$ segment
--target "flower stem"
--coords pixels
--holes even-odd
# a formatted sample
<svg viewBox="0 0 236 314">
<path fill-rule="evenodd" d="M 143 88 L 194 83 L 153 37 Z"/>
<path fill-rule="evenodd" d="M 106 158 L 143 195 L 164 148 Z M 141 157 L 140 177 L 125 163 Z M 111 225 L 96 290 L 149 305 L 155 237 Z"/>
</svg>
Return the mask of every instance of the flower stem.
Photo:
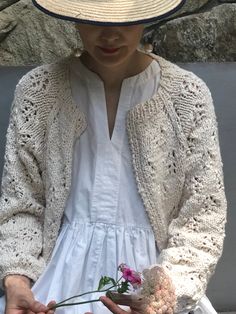
<svg viewBox="0 0 236 314">
<path fill-rule="evenodd" d="M 116 287 L 118 282 L 117 281 L 116 285 L 114 285 L 106 289 L 102 290 L 97 290 L 91 291 L 77 295 L 74 296 L 64 300 L 56 304 L 59 305 L 63 303 L 73 299 L 76 298 L 89 294 L 94 293 L 101 292 L 105 292 L 115 287 Z"/>
<path fill-rule="evenodd" d="M 68 303 L 64 304 L 58 303 L 52 306 L 50 309 L 55 309 L 60 307 L 69 306 L 84 304 L 89 303 L 101 301 L 98 299 L 94 299 L 96 300 L 87 301 L 72 303 Z"/>
<path fill-rule="evenodd" d="M 117 280 L 116 284 L 106 289 L 102 290 L 95 290 L 87 292 L 77 295 L 73 296 L 62 301 L 53 305 L 52 308 L 53 309 L 64 306 L 68 306 L 75 305 L 83 304 L 93 302 L 98 302 L 99 300 L 99 299 L 88 301 L 79 302 L 73 303 L 69 303 L 63 304 L 66 302 L 73 299 L 84 296 L 85 295 L 92 294 L 90 293 L 106 292 L 112 289 L 112 288 L 119 287 L 119 281 L 123 278 L 122 276 Z"/>
</svg>

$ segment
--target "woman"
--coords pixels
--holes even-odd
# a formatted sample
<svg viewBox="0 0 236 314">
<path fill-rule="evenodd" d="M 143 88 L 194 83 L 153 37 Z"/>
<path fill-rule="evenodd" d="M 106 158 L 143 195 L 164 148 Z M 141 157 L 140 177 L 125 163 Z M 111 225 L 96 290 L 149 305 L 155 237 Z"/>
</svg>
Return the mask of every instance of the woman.
<svg viewBox="0 0 236 314">
<path fill-rule="evenodd" d="M 1 252 L 0 267 L 6 297 L 1 300 L 2 311 L 5 306 L 5 314 L 51 313 L 46 305 L 51 300 L 59 301 L 73 295 L 97 288 L 98 281 L 102 275 L 115 277 L 117 267 L 122 261 L 140 271 L 147 267 L 144 291 L 158 287 L 159 270 L 151 265 L 159 265 L 168 282 L 168 288 L 163 295 L 158 294 L 157 288 L 151 299 L 157 301 L 154 313 L 190 312 L 216 313 L 209 301 L 204 295 L 208 282 L 222 253 L 226 210 L 221 163 L 214 110 L 208 88 L 198 77 L 155 55 L 138 49 L 145 24 L 172 13 L 182 5 L 184 1 L 121 1 L 85 1 L 59 0 L 55 1 L 35 0 L 35 5 L 43 11 L 56 17 L 75 21 L 85 47 L 80 57 L 70 57 L 54 64 L 38 67 L 26 75 L 17 86 L 8 132 L 0 211 Z M 58 309 L 57 313 L 82 313 L 86 312 L 124 314 L 128 312 L 146 314 L 148 310 L 132 299 L 121 298 L 115 302 L 103 296 L 101 302 Z"/>
</svg>

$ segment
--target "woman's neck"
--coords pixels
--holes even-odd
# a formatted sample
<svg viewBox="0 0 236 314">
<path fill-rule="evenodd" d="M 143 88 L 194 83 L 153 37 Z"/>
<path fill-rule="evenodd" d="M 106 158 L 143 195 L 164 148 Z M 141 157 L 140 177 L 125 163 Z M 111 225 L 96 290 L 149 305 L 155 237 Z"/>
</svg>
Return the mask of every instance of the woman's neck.
<svg viewBox="0 0 236 314">
<path fill-rule="evenodd" d="M 81 55 L 81 61 L 92 71 L 99 75 L 104 84 L 104 86 L 108 89 L 114 90 L 118 88 L 122 85 L 122 81 L 126 78 L 136 75 L 141 72 L 145 70 L 148 65 L 152 62 L 152 58 L 146 54 L 136 51 L 135 53 L 121 64 L 112 66 L 105 66 L 97 62 L 92 58 L 86 52 Z"/>
</svg>

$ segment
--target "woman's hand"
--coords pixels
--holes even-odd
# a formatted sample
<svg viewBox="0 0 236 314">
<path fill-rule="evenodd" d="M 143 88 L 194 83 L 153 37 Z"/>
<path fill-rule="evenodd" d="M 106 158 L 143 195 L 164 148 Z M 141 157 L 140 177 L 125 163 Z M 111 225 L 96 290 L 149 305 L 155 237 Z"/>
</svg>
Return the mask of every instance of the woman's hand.
<svg viewBox="0 0 236 314">
<path fill-rule="evenodd" d="M 146 304 L 145 300 L 141 297 L 137 295 L 128 295 L 117 293 L 110 293 L 110 297 L 99 297 L 102 302 L 112 313 L 117 314 L 125 314 L 129 313 L 130 314 L 146 314 L 145 312 L 146 308 Z M 120 308 L 118 305 L 123 305 L 128 306 L 130 307 L 130 311 L 126 311 Z"/>
<path fill-rule="evenodd" d="M 144 302 L 143 298 L 140 297 L 136 295 L 127 295 L 109 291 L 109 297 L 103 296 L 99 298 L 100 300 L 112 313 L 117 314 L 146 314 L 145 310 L 146 306 Z M 130 310 L 128 311 L 123 310 L 122 308 L 117 305 L 125 305 L 130 307 Z M 94 314 L 91 312 L 87 312 L 84 314 Z"/>
<path fill-rule="evenodd" d="M 6 295 L 6 301 L 5 314 L 43 314 L 48 313 L 46 314 L 51 314 L 54 312 L 49 310 L 49 308 L 37 301 L 35 299 L 31 290 L 30 285 L 30 281 L 27 277 L 18 275 L 10 275 L 5 278 L 4 283 Z"/>
<path fill-rule="evenodd" d="M 155 308 L 151 305 L 149 300 L 139 295 L 127 295 L 116 293 L 112 293 L 112 299 L 109 297 L 101 297 L 100 299 L 103 303 L 112 313 L 117 314 L 173 314 L 172 308 L 171 310 L 170 307 L 166 305 L 164 300 L 160 297 L 159 302 L 155 302 Z M 130 311 L 126 311 L 120 308 L 118 305 L 123 305 L 128 306 L 130 307 Z"/>
<path fill-rule="evenodd" d="M 143 272 L 144 279 L 142 285 L 141 291 L 137 294 L 133 294 L 127 295 L 118 293 L 110 292 L 108 296 L 110 298 L 104 297 L 100 298 L 104 305 L 108 307 L 112 313 L 117 314 L 125 314 L 130 313 L 120 308 L 117 304 L 129 306 L 132 314 L 173 314 L 175 309 L 176 299 L 175 290 L 170 277 L 166 273 L 163 268 L 159 266 L 156 266 Z"/>
</svg>

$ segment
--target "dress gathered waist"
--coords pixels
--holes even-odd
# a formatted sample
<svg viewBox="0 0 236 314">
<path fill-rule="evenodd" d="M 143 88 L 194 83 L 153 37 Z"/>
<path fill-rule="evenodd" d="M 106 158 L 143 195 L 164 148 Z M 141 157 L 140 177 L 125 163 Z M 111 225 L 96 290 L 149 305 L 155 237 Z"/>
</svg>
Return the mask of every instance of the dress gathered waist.
<svg viewBox="0 0 236 314">
<path fill-rule="evenodd" d="M 146 231 L 153 232 L 151 226 L 149 225 L 142 225 L 131 223 L 121 224 L 109 222 L 97 221 L 79 220 L 81 219 L 70 221 L 66 218 L 68 217 L 64 217 L 61 229 L 62 230 L 65 228 L 74 229 L 76 230 L 82 228 L 86 228 L 86 227 L 90 228 L 94 228 L 98 227 L 99 228 L 103 228 L 104 230 L 111 229 L 123 229 L 127 231 L 136 230 L 142 230 Z"/>
</svg>

